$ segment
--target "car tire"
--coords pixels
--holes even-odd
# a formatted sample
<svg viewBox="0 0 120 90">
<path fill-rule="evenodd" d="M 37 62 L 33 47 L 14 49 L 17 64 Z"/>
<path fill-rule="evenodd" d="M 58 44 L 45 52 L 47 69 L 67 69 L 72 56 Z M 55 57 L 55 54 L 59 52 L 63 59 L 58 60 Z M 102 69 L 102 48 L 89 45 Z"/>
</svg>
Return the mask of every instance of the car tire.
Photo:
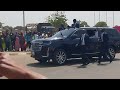
<svg viewBox="0 0 120 90">
<path fill-rule="evenodd" d="M 115 58 L 116 52 L 115 54 L 115 49 L 113 47 L 109 47 L 108 50 L 108 52 L 106 54 L 104 60 L 105 58 L 110 61 L 112 60 L 112 62 Z"/>
<path fill-rule="evenodd" d="M 67 59 L 67 55 L 65 51 L 66 50 L 60 49 L 59 49 L 54 52 L 53 63 L 59 65 L 64 65 Z"/>
</svg>

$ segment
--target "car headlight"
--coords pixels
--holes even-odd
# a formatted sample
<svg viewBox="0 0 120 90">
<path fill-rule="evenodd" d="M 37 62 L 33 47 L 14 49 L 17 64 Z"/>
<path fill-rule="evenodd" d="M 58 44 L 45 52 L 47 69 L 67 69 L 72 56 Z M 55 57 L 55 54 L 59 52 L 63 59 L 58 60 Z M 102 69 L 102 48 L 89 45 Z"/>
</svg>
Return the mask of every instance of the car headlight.
<svg viewBox="0 0 120 90">
<path fill-rule="evenodd" d="M 42 43 L 43 45 L 43 41 L 39 41 L 40 46 Z"/>
</svg>

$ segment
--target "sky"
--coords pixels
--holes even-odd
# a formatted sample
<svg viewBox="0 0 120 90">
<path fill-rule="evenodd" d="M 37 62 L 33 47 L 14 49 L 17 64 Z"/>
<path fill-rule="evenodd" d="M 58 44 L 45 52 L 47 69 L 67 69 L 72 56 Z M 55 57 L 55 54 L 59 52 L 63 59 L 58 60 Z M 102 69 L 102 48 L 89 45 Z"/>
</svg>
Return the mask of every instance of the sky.
<svg viewBox="0 0 120 90">
<path fill-rule="evenodd" d="M 4 23 L 3 26 L 4 26 L 8 25 L 13 27 L 18 26 L 23 26 L 23 12 L 21 11 L 0 11 L 0 22 Z M 92 27 L 94 24 L 94 11 L 65 11 L 66 18 L 69 20 L 66 22 L 70 25 L 72 24 L 72 20 L 75 19 L 83 21 L 86 21 L 88 24 L 89 25 Z M 25 11 L 25 24 L 34 23 L 40 23 L 45 22 L 47 17 L 53 13 L 55 12 L 53 11 Z M 107 22 L 108 26 L 113 27 L 113 11 L 107 11 Z M 120 25 L 120 11 L 114 11 L 114 25 Z M 100 11 L 100 21 L 106 21 L 106 11 Z M 96 24 L 99 20 L 99 11 L 95 11 L 95 22 Z"/>
</svg>

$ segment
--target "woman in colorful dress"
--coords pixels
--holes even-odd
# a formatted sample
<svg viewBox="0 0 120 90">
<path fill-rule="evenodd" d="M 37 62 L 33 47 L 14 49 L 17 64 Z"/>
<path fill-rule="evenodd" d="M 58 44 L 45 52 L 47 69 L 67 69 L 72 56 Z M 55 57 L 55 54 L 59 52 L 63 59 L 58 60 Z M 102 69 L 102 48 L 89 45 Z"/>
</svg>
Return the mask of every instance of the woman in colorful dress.
<svg viewBox="0 0 120 90">
<path fill-rule="evenodd" d="M 22 52 L 24 49 L 25 39 L 22 32 L 21 31 L 19 38 L 19 42 L 21 50 Z"/>
<path fill-rule="evenodd" d="M 19 51 L 20 47 L 20 43 L 18 42 L 20 42 L 18 33 L 16 33 L 16 37 L 15 44 L 15 51 Z"/>
</svg>

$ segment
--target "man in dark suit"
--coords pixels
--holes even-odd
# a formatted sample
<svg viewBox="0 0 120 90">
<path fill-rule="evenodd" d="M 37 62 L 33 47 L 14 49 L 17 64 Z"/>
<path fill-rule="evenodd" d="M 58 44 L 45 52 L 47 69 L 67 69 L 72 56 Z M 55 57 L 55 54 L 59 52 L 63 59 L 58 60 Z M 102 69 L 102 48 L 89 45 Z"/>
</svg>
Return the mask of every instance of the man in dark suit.
<svg viewBox="0 0 120 90">
<path fill-rule="evenodd" d="M 108 45 L 109 37 L 107 33 L 107 31 L 106 33 L 104 29 L 102 30 L 101 31 L 101 35 L 100 39 L 101 41 L 101 51 L 100 49 L 101 53 L 100 54 L 98 63 L 100 64 L 101 62 L 102 55 L 105 59 L 106 58 L 105 54 L 107 53 L 108 55 Z M 112 62 L 110 59 L 110 64 Z"/>
<path fill-rule="evenodd" d="M 73 24 L 70 26 L 73 28 L 79 28 L 80 26 L 79 20 L 78 22 L 76 19 L 73 19 Z"/>
<path fill-rule="evenodd" d="M 90 41 L 89 36 L 87 33 L 87 32 L 86 30 L 84 34 L 82 34 L 81 39 L 81 43 L 80 41 L 81 44 L 80 49 L 81 47 L 80 51 L 81 49 L 82 59 L 83 66 L 89 64 L 90 61 L 88 55 L 87 57 L 86 53 L 88 50 Z"/>
<path fill-rule="evenodd" d="M 73 24 L 70 26 L 73 28 L 77 27 L 76 26 L 76 24 L 77 20 L 75 19 L 73 19 Z"/>
</svg>

